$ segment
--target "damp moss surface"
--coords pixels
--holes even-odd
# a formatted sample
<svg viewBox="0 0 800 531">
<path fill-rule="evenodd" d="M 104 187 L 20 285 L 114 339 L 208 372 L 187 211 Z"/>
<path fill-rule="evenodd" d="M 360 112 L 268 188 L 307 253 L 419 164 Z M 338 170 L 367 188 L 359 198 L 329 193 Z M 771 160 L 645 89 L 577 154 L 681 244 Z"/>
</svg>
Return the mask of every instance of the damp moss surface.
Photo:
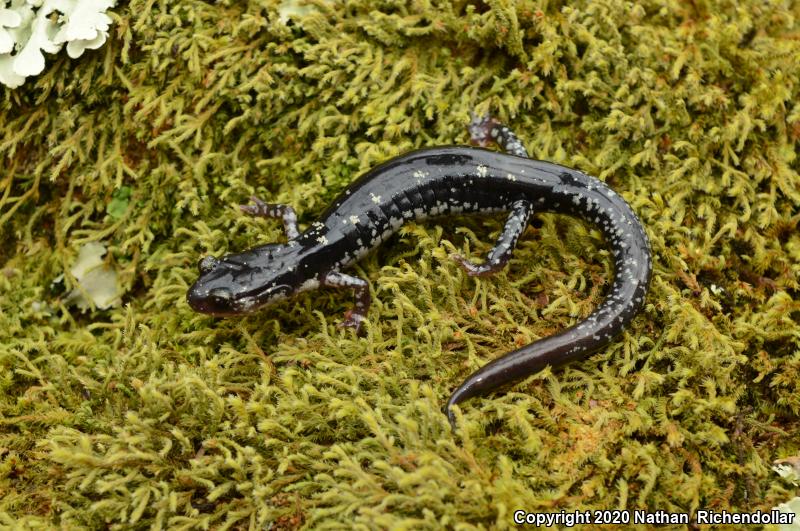
<svg viewBox="0 0 800 531">
<path fill-rule="evenodd" d="M 500 529 L 515 527 L 512 513 L 612 509 L 682 512 L 767 510 L 799 494 L 771 470 L 772 461 L 800 457 L 800 4 L 788 1 L 427 1 L 395 2 L 134 0 L 117 4 L 108 43 L 76 60 L 50 55 L 44 74 L 0 95 L 0 525 L 54 528 L 293 529 L 297 528 Z M 236 207 L 253 196 L 294 206 L 305 228 L 349 182 L 382 161 L 416 148 L 466 142 L 470 111 L 491 112 L 518 132 L 533 157 L 578 168 L 605 181 L 632 205 L 653 244 L 654 272 L 645 309 L 609 347 L 563 369 L 543 371 L 501 392 L 462 403 L 453 433 L 440 407 L 463 378 L 499 355 L 574 324 L 599 304 L 613 274 L 609 252 L 598 230 L 576 218 L 537 213 L 506 270 L 490 278 L 470 279 L 448 256 L 455 251 L 483 257 L 502 228 L 502 218 L 458 217 L 407 226 L 351 270 L 369 281 L 373 301 L 363 337 L 335 326 L 352 303 L 348 293 L 320 289 L 243 318 L 217 319 L 192 312 L 184 300 L 200 259 L 284 238 L 278 221 L 250 218 Z M 69 273 L 81 249 L 90 242 L 106 245 L 105 266 L 118 274 L 121 305 L 84 311 L 67 304 L 77 279 Z"/>
</svg>

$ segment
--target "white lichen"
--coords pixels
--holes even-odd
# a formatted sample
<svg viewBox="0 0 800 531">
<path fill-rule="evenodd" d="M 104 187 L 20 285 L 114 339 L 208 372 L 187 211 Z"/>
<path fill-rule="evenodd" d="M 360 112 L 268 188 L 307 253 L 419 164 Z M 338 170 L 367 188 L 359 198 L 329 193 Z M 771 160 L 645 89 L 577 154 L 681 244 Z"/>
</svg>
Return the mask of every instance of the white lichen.
<svg viewBox="0 0 800 531">
<path fill-rule="evenodd" d="M 778 531 L 797 531 L 800 527 L 800 497 L 796 497 L 784 503 L 779 504 L 775 509 L 783 513 L 794 515 L 791 524 L 778 524 Z"/>
<path fill-rule="evenodd" d="M 800 456 L 793 456 L 788 458 L 776 460 L 773 464 L 772 468 L 783 480 L 795 486 L 800 486 Z M 780 504 L 774 508 L 781 512 L 794 515 L 792 524 L 782 524 L 778 525 L 779 531 L 795 531 L 800 530 L 800 497 L 796 497 L 792 499 Z"/>
<path fill-rule="evenodd" d="M 319 8 L 312 3 L 308 3 L 303 0 L 282 0 L 277 9 L 279 22 L 287 26 L 290 20 L 296 23 L 300 21 L 306 16 L 310 14 L 320 12 Z"/>
<path fill-rule="evenodd" d="M 97 242 L 91 242 L 81 247 L 78 257 L 70 269 L 71 274 L 78 282 L 81 288 L 72 290 L 66 297 L 66 303 L 75 305 L 84 310 L 90 309 L 90 305 L 87 296 L 95 307 L 99 309 L 106 309 L 120 304 L 121 288 L 119 284 L 117 272 L 106 265 L 102 258 L 106 252 L 106 246 Z"/>
<path fill-rule="evenodd" d="M 16 40 L 12 32 L 14 28 L 18 28 L 22 22 L 22 17 L 19 13 L 6 7 L 4 2 L 0 8 L 0 53 L 5 54 L 12 52 Z"/>
<path fill-rule="evenodd" d="M 40 74 L 45 68 L 45 53 L 56 54 L 66 43 L 68 55 L 73 58 L 80 57 L 86 49 L 97 49 L 106 41 L 111 18 L 105 12 L 115 4 L 115 0 L 0 0 L 0 84 L 13 88 L 22 85 L 27 77 Z"/>
<path fill-rule="evenodd" d="M 107 39 L 109 27 L 112 20 L 105 12 L 114 5 L 115 0 L 61 0 L 61 3 L 68 3 L 72 5 L 69 16 L 65 18 L 64 23 L 53 39 L 56 44 L 67 44 L 67 54 L 72 58 L 79 58 L 86 49 L 96 49 L 103 45 Z"/>
<path fill-rule="evenodd" d="M 773 465 L 772 469 L 782 478 L 795 486 L 800 486 L 800 458 L 795 457 L 794 459 L 787 459 L 776 461 Z"/>
</svg>

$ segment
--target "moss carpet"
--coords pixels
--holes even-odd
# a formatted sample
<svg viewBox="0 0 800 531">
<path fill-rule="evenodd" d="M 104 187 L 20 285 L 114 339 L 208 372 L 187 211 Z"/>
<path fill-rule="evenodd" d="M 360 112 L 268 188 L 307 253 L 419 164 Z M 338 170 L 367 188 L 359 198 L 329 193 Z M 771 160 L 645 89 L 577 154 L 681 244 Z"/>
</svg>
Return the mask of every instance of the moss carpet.
<svg viewBox="0 0 800 531">
<path fill-rule="evenodd" d="M 770 469 L 774 460 L 800 457 L 800 3 L 774 0 L 514 1 L 311 2 L 134 0 L 117 5 L 108 44 L 77 59 L 50 55 L 45 73 L 0 98 L 0 525 L 36 528 L 185 529 L 507 529 L 514 510 L 643 509 L 692 513 L 701 508 L 737 511 L 766 510 L 799 494 Z M 503 392 L 463 403 L 454 434 L 440 408 L 452 389 L 487 360 L 576 323 L 600 302 L 613 270 L 600 232 L 576 218 L 538 214 L 506 271 L 490 278 L 470 279 L 447 256 L 456 251 L 482 257 L 503 225 L 500 219 L 466 217 L 408 226 L 354 269 L 370 283 L 374 301 L 363 338 L 336 327 L 352 299 L 329 289 L 310 293 L 245 318 L 220 320 L 193 313 L 184 301 L 199 259 L 283 238 L 279 222 L 248 217 L 235 207 L 252 195 L 294 205 L 304 226 L 349 182 L 370 166 L 417 147 L 467 142 L 466 124 L 471 110 L 494 113 L 518 132 L 533 156 L 578 168 L 607 182 L 631 203 L 654 246 L 654 276 L 645 309 L 612 345 L 580 363 L 535 375 Z M 117 273 L 122 305 L 83 312 L 67 302 L 77 280 L 70 271 L 81 249 L 89 242 L 106 246 L 105 267 Z"/>
</svg>

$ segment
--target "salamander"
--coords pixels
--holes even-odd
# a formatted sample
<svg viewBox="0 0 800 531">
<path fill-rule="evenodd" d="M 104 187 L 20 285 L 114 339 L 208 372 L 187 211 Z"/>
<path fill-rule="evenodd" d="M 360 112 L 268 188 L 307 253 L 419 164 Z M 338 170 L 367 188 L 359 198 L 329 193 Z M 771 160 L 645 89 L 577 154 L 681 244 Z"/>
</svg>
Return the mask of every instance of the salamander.
<svg viewBox="0 0 800 531">
<path fill-rule="evenodd" d="M 289 205 L 267 203 L 254 197 L 251 204 L 241 206 L 241 210 L 253 216 L 282 219 L 288 243 L 271 243 L 218 258 L 208 255 L 199 261 L 200 276 L 187 293 L 188 304 L 196 311 L 217 316 L 248 314 L 288 296 L 320 287 L 346 288 L 354 291 L 355 301 L 341 325 L 358 330 L 368 311 L 371 295 L 366 281 L 343 271 L 392 235 L 406 222 L 459 214 L 508 213 L 502 233 L 484 261 L 477 263 L 457 254 L 451 257 L 471 276 L 491 275 L 506 265 L 533 212 L 556 212 L 578 217 L 599 228 L 613 254 L 614 280 L 605 299 L 587 318 L 559 333 L 539 340 L 501 356 L 473 373 L 451 395 L 444 409 L 454 424 L 452 405 L 519 380 L 548 366 L 556 367 L 585 357 L 612 342 L 643 306 L 651 275 L 651 252 L 645 230 L 630 206 L 604 182 L 575 169 L 529 158 L 524 145 L 514 133 L 494 118 L 474 116 L 469 126 L 472 144 L 480 147 L 450 146 L 421 149 L 401 155 L 375 167 L 350 184 L 318 219 L 301 232 L 294 209 Z M 485 149 L 492 141 L 504 149 L 505 153 Z"/>
</svg>

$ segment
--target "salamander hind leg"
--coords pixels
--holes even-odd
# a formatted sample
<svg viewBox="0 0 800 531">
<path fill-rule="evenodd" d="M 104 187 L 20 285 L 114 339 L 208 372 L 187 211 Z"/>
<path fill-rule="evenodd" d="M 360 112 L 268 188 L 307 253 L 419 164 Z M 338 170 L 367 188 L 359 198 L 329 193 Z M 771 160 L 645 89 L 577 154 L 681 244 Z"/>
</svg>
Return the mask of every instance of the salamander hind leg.
<svg viewBox="0 0 800 531">
<path fill-rule="evenodd" d="M 341 327 L 349 327 L 354 329 L 358 333 L 362 323 L 365 318 L 370 306 L 371 300 L 368 283 L 364 280 L 360 278 L 336 272 L 330 272 L 322 277 L 321 284 L 326 287 L 345 288 L 349 288 L 353 289 L 355 299 L 355 303 L 354 307 L 345 313 L 345 320 L 338 325 Z"/>
<path fill-rule="evenodd" d="M 509 260 L 519 238 L 526 228 L 533 209 L 530 202 L 523 200 L 518 200 L 511 205 L 510 213 L 507 219 L 502 233 L 483 264 L 475 264 L 459 254 L 450 255 L 470 276 L 486 276 L 494 273 L 503 268 Z"/>
<path fill-rule="evenodd" d="M 529 157 L 527 151 L 522 142 L 517 135 L 506 126 L 496 119 L 488 115 L 480 116 L 473 114 L 472 119 L 468 127 L 472 143 L 486 148 L 490 143 L 494 142 L 509 154 L 527 158 Z"/>
<path fill-rule="evenodd" d="M 297 216 L 292 206 L 279 204 L 267 203 L 253 195 L 250 200 L 255 204 L 251 205 L 239 205 L 242 211 L 251 215 L 261 217 L 282 219 L 286 235 L 290 239 L 294 239 L 300 234 L 297 225 Z"/>
</svg>

